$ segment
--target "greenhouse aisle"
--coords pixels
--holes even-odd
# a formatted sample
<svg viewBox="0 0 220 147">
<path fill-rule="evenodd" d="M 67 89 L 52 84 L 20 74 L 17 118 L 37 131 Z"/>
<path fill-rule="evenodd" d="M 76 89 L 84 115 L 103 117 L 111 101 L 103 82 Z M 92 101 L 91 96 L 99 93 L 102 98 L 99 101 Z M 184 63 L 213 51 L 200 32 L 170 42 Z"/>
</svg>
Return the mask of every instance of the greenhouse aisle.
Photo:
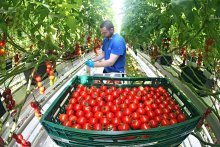
<svg viewBox="0 0 220 147">
<path fill-rule="evenodd" d="M 53 141 L 48 135 L 42 127 L 41 124 L 38 124 L 38 128 L 37 126 L 36 129 L 37 127 L 39 131 L 35 131 L 32 135 L 32 139 L 34 135 L 35 136 L 36 136 L 35 140 L 32 144 L 35 146 L 40 147 L 44 146 L 53 147 L 57 147 L 57 146 Z M 141 67 L 146 69 L 148 69 L 144 71 L 148 74 L 150 74 L 147 76 L 153 76 L 157 77 L 157 75 L 153 71 L 152 67 L 149 62 L 148 66 L 144 63 L 141 60 L 141 59 L 134 55 L 134 54 L 131 49 L 130 52 L 129 50 L 130 54 L 138 61 L 139 61 Z M 181 145 L 183 147 L 200 147 L 201 145 L 199 141 L 193 136 L 192 135 L 188 135 L 190 136 L 186 139 L 184 141 Z M 101 74 L 103 70 L 103 68 L 96 68 L 91 71 L 92 75 L 97 74 Z M 85 68 L 87 67 L 83 67 L 76 75 L 85 75 Z M 59 93 L 60 90 L 61 92 L 63 88 L 61 87 L 59 91 L 57 91 L 57 93 L 52 97 L 57 97 L 57 96 Z M 45 110 L 49 107 L 46 103 L 45 107 L 42 108 Z M 157 74 L 160 74 L 162 73 L 158 73 L 158 71 L 157 70 Z M 51 100 L 51 102 L 49 104 L 53 102 Z M 65 87 L 65 86 L 66 85 L 62 86 Z M 36 134 L 34 134 L 34 133 L 38 133 Z M 138 145 L 136 146 L 138 147 Z"/>
</svg>

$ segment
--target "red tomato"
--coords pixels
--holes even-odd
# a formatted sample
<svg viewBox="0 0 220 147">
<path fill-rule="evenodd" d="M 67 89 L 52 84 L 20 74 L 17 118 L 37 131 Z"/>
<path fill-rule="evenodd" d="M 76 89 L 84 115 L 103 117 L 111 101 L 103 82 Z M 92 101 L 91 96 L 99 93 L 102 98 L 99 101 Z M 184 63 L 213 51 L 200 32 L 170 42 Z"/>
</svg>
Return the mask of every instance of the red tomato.
<svg viewBox="0 0 220 147">
<path fill-rule="evenodd" d="M 127 98 L 125 96 L 121 95 L 120 94 L 119 100 L 120 98 L 123 104 L 123 101 Z"/>
<path fill-rule="evenodd" d="M 66 123 L 65 121 L 63 125 L 68 127 L 72 127 L 73 123 L 72 125 L 72 121 L 66 121 Z"/>
<path fill-rule="evenodd" d="M 94 106 L 92 110 L 93 112 L 94 113 L 101 110 L 101 107 L 99 106 Z"/>
<path fill-rule="evenodd" d="M 89 119 L 93 117 L 93 113 L 91 112 L 86 112 L 85 115 L 86 118 Z"/>
<path fill-rule="evenodd" d="M 160 117 L 162 116 L 155 116 L 154 120 L 155 119 L 158 123 L 161 123 L 162 118 Z"/>
<path fill-rule="evenodd" d="M 19 140 L 23 140 L 23 135 L 22 134 L 18 134 L 17 137 Z"/>
<path fill-rule="evenodd" d="M 104 85 L 100 87 L 101 91 L 106 91 L 107 90 L 107 86 L 104 86 Z"/>
<path fill-rule="evenodd" d="M 86 113 L 87 112 L 91 112 L 92 111 L 92 107 L 90 106 L 83 106 L 83 109 L 82 110 Z"/>
<path fill-rule="evenodd" d="M 98 97 L 97 96 L 96 101 L 102 101 L 105 100 L 101 97 Z"/>
<path fill-rule="evenodd" d="M 155 128 L 158 127 L 158 122 L 156 120 L 152 119 L 151 121 L 150 119 L 150 126 L 151 128 Z"/>
<path fill-rule="evenodd" d="M 163 113 L 168 114 L 170 113 L 170 110 L 168 108 L 164 108 L 163 111 Z"/>
<path fill-rule="evenodd" d="M 107 101 L 106 106 L 108 106 L 110 107 L 114 105 L 113 102 L 108 102 Z"/>
<path fill-rule="evenodd" d="M 125 108 L 123 111 L 123 115 L 125 116 L 129 116 L 132 112 L 132 110 L 128 108 Z"/>
<path fill-rule="evenodd" d="M 90 95 L 95 91 L 92 89 L 88 89 L 87 92 L 88 95 Z"/>
<path fill-rule="evenodd" d="M 129 95 L 132 97 L 133 97 L 137 94 L 133 91 L 130 91 Z"/>
<path fill-rule="evenodd" d="M 149 99 L 145 96 L 144 97 L 143 95 L 141 100 L 144 102 L 148 100 Z"/>
<path fill-rule="evenodd" d="M 102 106 L 101 108 L 101 112 L 104 114 L 108 113 L 109 111 L 110 113 L 110 106 Z"/>
<path fill-rule="evenodd" d="M 87 119 L 84 117 L 80 117 L 77 119 L 77 123 L 81 125 L 85 124 L 86 122 L 87 124 Z"/>
<path fill-rule="evenodd" d="M 147 111 L 146 113 L 149 118 L 149 119 L 153 119 L 155 116 L 155 115 L 154 111 Z"/>
<path fill-rule="evenodd" d="M 82 90 L 81 95 L 84 99 L 88 96 L 86 92 L 84 90 L 83 92 Z"/>
<path fill-rule="evenodd" d="M 118 98 L 119 95 L 117 91 L 113 91 L 112 95 L 114 99 L 115 98 Z"/>
<path fill-rule="evenodd" d="M 118 126 L 118 130 L 121 131 L 126 131 L 130 130 L 130 128 L 128 124 L 121 124 Z"/>
<path fill-rule="evenodd" d="M 104 99 L 108 102 L 112 102 L 114 99 L 115 98 L 111 95 L 106 95 L 108 96 Z"/>
<path fill-rule="evenodd" d="M 74 104 L 73 110 L 74 109 L 76 111 L 81 110 L 82 109 L 82 105 L 78 104 Z"/>
<path fill-rule="evenodd" d="M 67 110 L 66 113 L 69 117 L 70 116 L 74 115 L 74 110 Z"/>
<path fill-rule="evenodd" d="M 141 129 L 144 130 L 150 129 L 150 127 L 147 123 L 143 123 L 141 126 Z"/>
<path fill-rule="evenodd" d="M 126 88 L 124 88 L 125 93 L 126 92 L 130 92 L 130 90 L 127 86 Z"/>
<path fill-rule="evenodd" d="M 67 119 L 69 119 L 67 114 L 60 114 L 59 117 L 60 122 L 65 122 L 69 120 Z"/>
<path fill-rule="evenodd" d="M 131 124 L 132 129 L 136 130 L 141 128 L 141 121 L 139 120 L 133 120 Z"/>
<path fill-rule="evenodd" d="M 88 94 L 85 98 L 84 96 L 84 100 L 88 101 L 92 99 L 93 98 L 89 95 Z"/>
<path fill-rule="evenodd" d="M 77 129 L 82 129 L 82 126 L 79 124 L 75 124 L 71 127 Z"/>
<path fill-rule="evenodd" d="M 170 120 L 170 124 L 173 125 L 178 123 L 177 119 L 174 118 Z"/>
<path fill-rule="evenodd" d="M 93 125 L 98 123 L 99 122 L 97 118 L 90 118 L 89 121 L 89 123 Z"/>
<path fill-rule="evenodd" d="M 151 105 L 146 105 L 145 108 L 146 111 L 151 111 L 152 110 Z"/>
<path fill-rule="evenodd" d="M 170 121 L 168 119 L 164 119 L 161 121 L 161 125 L 164 126 L 169 126 L 170 125 Z"/>
<path fill-rule="evenodd" d="M 146 106 L 142 103 L 138 103 L 138 108 L 144 108 Z"/>
<path fill-rule="evenodd" d="M 106 95 L 111 95 L 112 91 L 111 89 L 108 89 L 105 91 Z"/>
<path fill-rule="evenodd" d="M 130 125 L 132 120 L 131 117 L 127 116 L 123 116 L 122 118 L 122 122 L 125 124 L 126 124 Z"/>
<path fill-rule="evenodd" d="M 114 116 L 115 116 L 113 112 L 109 112 L 107 113 L 106 114 L 106 118 L 110 119 L 110 120 L 114 118 Z"/>
<path fill-rule="evenodd" d="M 100 131 L 104 130 L 103 129 L 103 126 L 100 124 L 98 123 L 93 125 L 93 130 Z"/>
<path fill-rule="evenodd" d="M 69 121 L 72 121 L 70 122 L 75 123 L 77 119 L 77 117 L 73 115 L 71 116 L 69 116 Z"/>
<path fill-rule="evenodd" d="M 169 119 L 169 115 L 168 114 L 165 114 L 161 115 L 163 119 Z"/>
<path fill-rule="evenodd" d="M 116 126 L 112 124 L 108 124 L 105 128 L 106 131 L 117 131 L 117 130 Z"/>
<path fill-rule="evenodd" d="M 139 119 L 140 115 L 138 112 L 133 112 L 131 115 L 132 119 Z"/>
<path fill-rule="evenodd" d="M 116 117 L 122 118 L 123 116 L 123 112 L 119 110 L 119 112 L 118 110 L 115 114 Z"/>
<path fill-rule="evenodd" d="M 174 110 L 179 110 L 180 109 L 179 105 L 174 105 L 173 109 L 174 107 Z"/>
<path fill-rule="evenodd" d="M 97 101 L 97 106 L 101 106 L 99 107 L 105 106 L 105 102 L 103 101 Z"/>
<path fill-rule="evenodd" d="M 128 105 L 124 103 L 119 106 L 121 107 L 119 108 L 124 109 L 128 107 Z"/>
<path fill-rule="evenodd" d="M 181 113 L 181 111 L 179 110 L 175 110 L 176 115 L 182 114 Z"/>
<path fill-rule="evenodd" d="M 121 123 L 121 119 L 117 117 L 116 117 L 112 119 L 111 123 L 116 126 L 117 126 Z"/>
<path fill-rule="evenodd" d="M 177 116 L 177 118 L 178 122 L 182 122 L 186 121 L 187 118 L 185 114 L 181 113 Z"/>
<path fill-rule="evenodd" d="M 140 96 L 136 96 L 133 98 L 139 101 L 141 100 L 141 97 Z"/>
<path fill-rule="evenodd" d="M 75 98 L 71 98 L 69 102 L 71 104 L 76 104 L 77 103 L 77 99 Z"/>
<path fill-rule="evenodd" d="M 81 117 L 84 116 L 85 113 L 83 112 L 85 111 L 79 110 L 77 112 L 76 110 L 76 115 L 77 117 Z"/>
<path fill-rule="evenodd" d="M 95 111 L 94 117 L 98 119 L 101 119 L 103 117 L 103 113 L 99 111 L 97 111 L 96 113 Z"/>
<path fill-rule="evenodd" d="M 99 122 L 102 124 L 106 125 L 110 123 L 108 118 L 104 117 L 99 119 L 101 120 Z"/>
<path fill-rule="evenodd" d="M 100 96 L 100 94 L 95 91 L 93 92 L 92 92 L 91 96 L 92 98 L 96 98 Z"/>
<path fill-rule="evenodd" d="M 80 95 L 80 93 L 75 91 L 75 92 L 72 93 L 72 97 L 75 98 L 79 97 Z"/>
<path fill-rule="evenodd" d="M 118 111 L 119 111 L 120 108 L 118 107 L 120 106 L 114 105 L 111 106 L 111 110 L 114 114 L 115 113 Z"/>
<path fill-rule="evenodd" d="M 137 110 L 138 106 L 138 105 L 134 103 L 130 103 L 132 104 L 129 104 L 129 110 L 130 108 L 133 112 Z"/>
<path fill-rule="evenodd" d="M 171 105 L 167 105 L 167 107 L 171 112 L 173 110 L 173 106 Z"/>
<path fill-rule="evenodd" d="M 177 115 L 176 114 L 171 112 L 170 114 L 169 112 L 169 116 L 171 119 L 175 119 Z"/>
<path fill-rule="evenodd" d="M 120 99 L 115 99 L 113 102 L 113 104 L 119 105 L 122 104 L 122 100 Z"/>
<path fill-rule="evenodd" d="M 37 81 L 35 82 L 41 82 L 41 80 L 42 80 L 40 76 L 36 76 L 35 80 Z"/>
<path fill-rule="evenodd" d="M 158 105 L 155 103 L 154 102 L 151 106 L 151 108 L 155 110 L 156 109 L 158 108 Z"/>
<path fill-rule="evenodd" d="M 73 110 L 74 106 L 73 104 L 68 104 L 66 107 L 66 111 L 71 110 Z"/>
<path fill-rule="evenodd" d="M 86 123 L 82 125 L 84 126 L 82 128 L 85 130 L 91 130 L 92 129 L 92 125 L 90 123 Z"/>
<path fill-rule="evenodd" d="M 143 123 L 147 123 L 149 121 L 149 117 L 147 115 L 144 115 L 140 116 L 140 121 Z"/>
<path fill-rule="evenodd" d="M 129 98 L 124 100 L 124 104 L 123 102 L 124 105 L 122 106 L 128 105 L 129 105 L 133 98 L 132 95 L 130 99 Z M 126 107 L 127 107 L 128 106 L 126 106 Z"/>
<path fill-rule="evenodd" d="M 160 104 L 162 101 L 163 100 L 157 99 L 155 101 L 156 104 Z"/>
<path fill-rule="evenodd" d="M 154 110 L 155 114 L 158 115 L 162 115 L 163 114 L 163 110 L 159 108 L 158 108 Z"/>
<path fill-rule="evenodd" d="M 123 93 L 123 89 L 122 88 L 118 88 L 117 91 L 119 95 Z"/>
<path fill-rule="evenodd" d="M 144 108 L 138 108 L 136 112 L 140 114 L 140 115 L 144 115 L 146 112 Z"/>
</svg>

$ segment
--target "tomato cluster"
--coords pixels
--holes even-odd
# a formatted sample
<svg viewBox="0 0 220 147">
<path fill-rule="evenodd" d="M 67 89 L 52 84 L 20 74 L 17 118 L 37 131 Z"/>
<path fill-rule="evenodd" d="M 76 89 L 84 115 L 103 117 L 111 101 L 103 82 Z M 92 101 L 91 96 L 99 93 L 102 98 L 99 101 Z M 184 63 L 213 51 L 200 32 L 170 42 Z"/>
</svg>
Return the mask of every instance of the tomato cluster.
<svg viewBox="0 0 220 147">
<path fill-rule="evenodd" d="M 55 81 L 54 70 L 52 64 L 49 62 L 44 63 L 46 64 L 47 69 L 46 70 L 49 75 L 50 76 L 48 76 L 50 81 L 50 85 L 53 85 Z"/>
<path fill-rule="evenodd" d="M 43 85 L 41 81 L 42 81 L 42 80 L 41 76 L 35 75 L 35 77 L 34 78 L 37 83 L 37 84 L 39 91 L 40 94 L 44 94 L 44 93 L 46 89 Z"/>
<path fill-rule="evenodd" d="M 3 47 L 5 46 L 6 42 L 7 41 L 1 40 L 0 43 L 0 56 L 4 56 L 5 55 L 5 51 Z"/>
<path fill-rule="evenodd" d="M 170 45 L 171 38 L 163 38 L 162 41 L 162 46 L 164 49 L 168 49 Z"/>
<path fill-rule="evenodd" d="M 40 107 L 39 103 L 36 101 L 32 102 L 30 104 L 33 109 L 34 107 L 35 115 L 39 120 L 41 118 L 41 114 Z"/>
<path fill-rule="evenodd" d="M 11 91 L 9 88 L 6 88 L 2 95 L 2 96 L 4 99 L 5 105 L 6 103 L 6 109 L 7 107 L 8 111 L 12 110 L 15 106 L 15 104 L 16 104 L 14 99 L 13 98 Z"/>
<path fill-rule="evenodd" d="M 82 54 L 80 44 L 78 43 L 76 43 L 75 48 L 75 55 L 80 56 Z"/>
<path fill-rule="evenodd" d="M 165 89 L 161 86 L 156 88 L 148 86 L 144 87 L 122 88 L 117 88 L 114 86 L 108 87 L 103 85 L 100 87 L 90 86 L 92 87 L 87 87 L 82 85 L 78 85 L 75 91 L 73 91 L 72 95 L 66 107 L 66 113 L 60 114 L 59 117 L 60 122 L 65 126 L 80 129 L 91 130 L 95 130 L 102 131 L 100 130 L 113 131 L 124 131 L 132 129 L 132 130 L 145 129 L 155 128 L 161 126 L 167 126 L 182 122 L 186 120 L 187 118 L 185 114 L 181 112 L 180 107 L 171 97 Z"/>
<path fill-rule="evenodd" d="M 20 144 L 21 147 L 31 147 L 31 143 L 28 141 L 24 139 L 22 134 L 18 134 L 17 136 L 17 134 L 13 134 L 12 137 L 13 138 L 15 139 L 18 144 Z"/>
<path fill-rule="evenodd" d="M 95 38 L 93 42 L 94 44 L 94 48 L 93 49 L 95 54 L 98 55 L 97 49 L 98 51 L 101 47 L 101 40 L 97 38 L 96 39 Z"/>
</svg>

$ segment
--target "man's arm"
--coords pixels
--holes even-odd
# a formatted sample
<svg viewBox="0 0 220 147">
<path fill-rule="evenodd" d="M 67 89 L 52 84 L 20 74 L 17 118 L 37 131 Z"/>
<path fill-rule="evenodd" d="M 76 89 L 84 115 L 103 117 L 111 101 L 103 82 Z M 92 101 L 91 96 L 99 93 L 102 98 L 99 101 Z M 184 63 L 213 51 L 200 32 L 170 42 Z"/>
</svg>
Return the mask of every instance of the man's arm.
<svg viewBox="0 0 220 147">
<path fill-rule="evenodd" d="M 106 67 L 114 65 L 117 60 L 119 57 L 119 55 L 111 54 L 110 53 L 110 58 L 107 60 L 102 61 L 100 62 L 96 62 L 94 63 L 94 67 Z"/>
</svg>

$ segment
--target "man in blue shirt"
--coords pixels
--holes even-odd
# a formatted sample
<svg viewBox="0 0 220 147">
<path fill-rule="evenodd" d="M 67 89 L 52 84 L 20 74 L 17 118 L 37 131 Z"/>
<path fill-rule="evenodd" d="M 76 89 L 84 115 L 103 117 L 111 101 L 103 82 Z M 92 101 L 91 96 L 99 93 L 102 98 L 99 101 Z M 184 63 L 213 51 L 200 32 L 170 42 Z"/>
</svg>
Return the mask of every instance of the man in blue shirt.
<svg viewBox="0 0 220 147">
<path fill-rule="evenodd" d="M 126 52 L 126 45 L 125 41 L 123 37 L 116 33 L 114 35 L 114 27 L 111 21 L 105 20 L 100 26 L 100 30 L 101 32 L 105 37 L 103 41 L 102 48 L 102 54 L 98 56 L 93 59 L 90 59 L 86 61 L 86 65 L 91 68 L 96 67 L 104 67 L 104 69 L 103 73 L 118 72 L 123 73 L 125 72 Z M 100 61 L 101 62 L 96 62 L 96 61 Z M 100 60 L 105 59 L 102 61 Z"/>
</svg>

